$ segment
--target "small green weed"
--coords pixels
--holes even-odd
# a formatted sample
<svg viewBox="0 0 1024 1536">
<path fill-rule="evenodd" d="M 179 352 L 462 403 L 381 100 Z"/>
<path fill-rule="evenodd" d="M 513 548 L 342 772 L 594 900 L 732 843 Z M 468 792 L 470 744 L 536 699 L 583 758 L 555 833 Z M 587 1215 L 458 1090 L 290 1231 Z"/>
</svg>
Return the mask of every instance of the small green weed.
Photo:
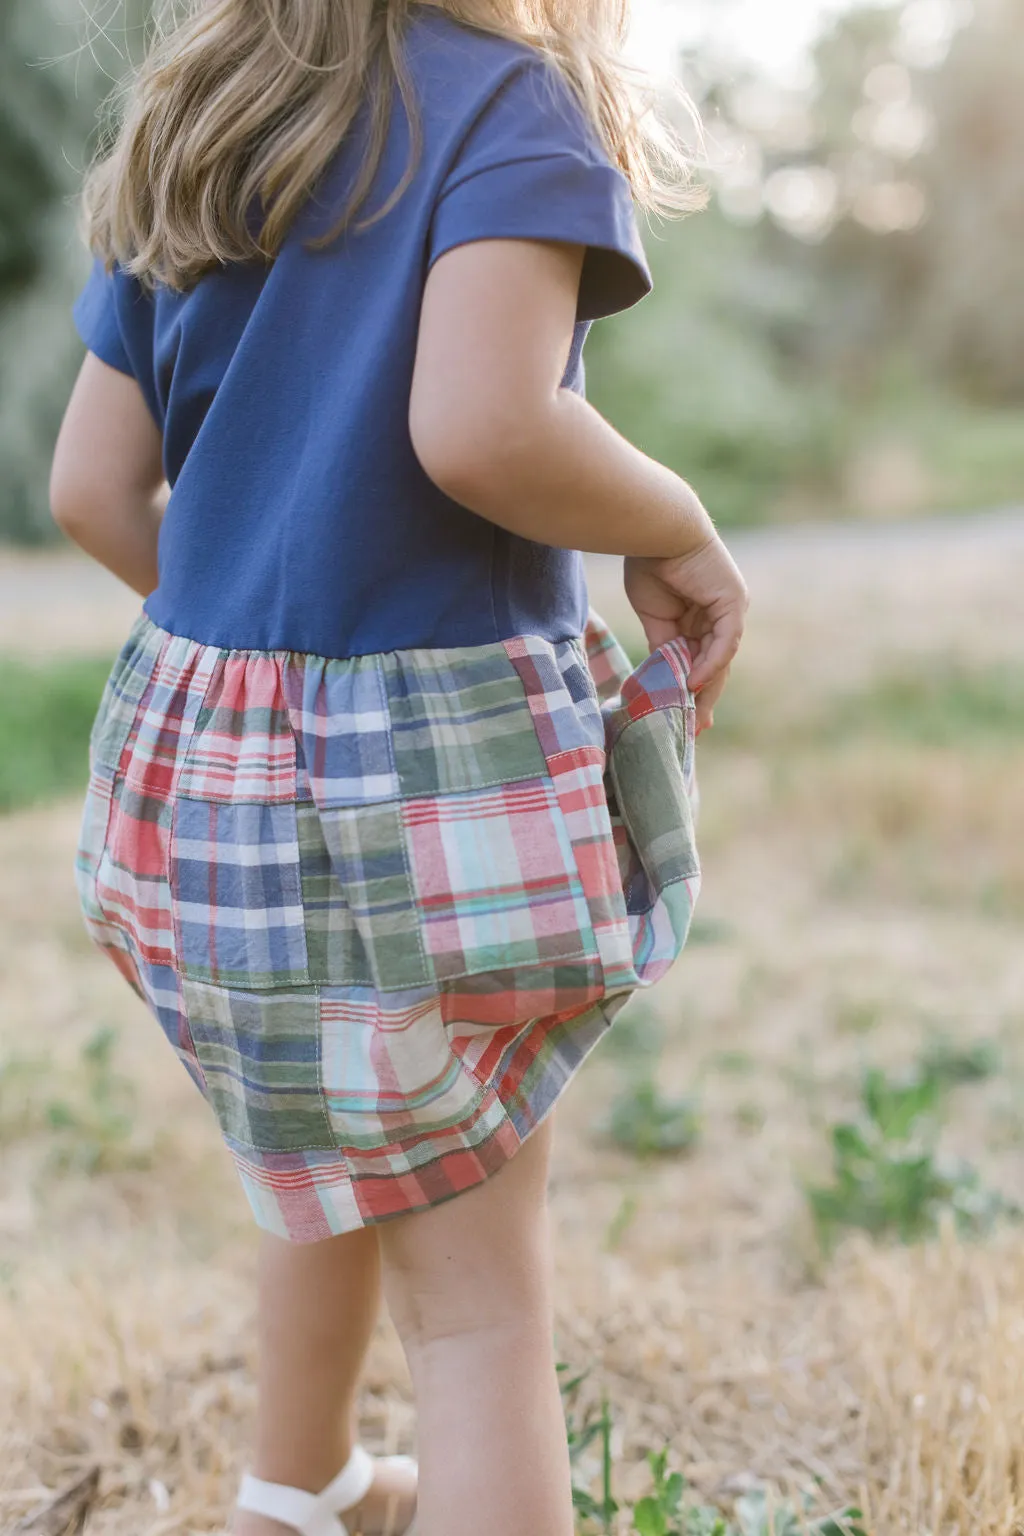
<svg viewBox="0 0 1024 1536">
<path fill-rule="evenodd" d="M 13 1143 L 38 1128 L 38 1109 L 39 1089 L 46 1086 L 49 1070 L 46 1060 L 41 1057 L 29 1057 L 13 1054 L 0 1059 L 0 1143 Z"/>
<path fill-rule="evenodd" d="M 578 1401 L 580 1389 L 589 1376 L 589 1371 L 571 1377 L 569 1366 L 563 1363 L 557 1366 L 565 1416 L 572 1480 L 572 1497 L 578 1520 L 593 1527 L 596 1522 L 603 1531 L 611 1532 L 619 1506 L 612 1493 L 612 1423 L 608 1399 L 602 1398 L 600 1410 L 580 1411 Z M 596 1497 L 579 1480 L 582 1462 L 596 1442 L 600 1453 L 601 1479 L 600 1497 Z"/>
<path fill-rule="evenodd" d="M 655 1076 L 664 1041 L 664 1025 L 659 1016 L 643 1003 L 633 1002 L 621 1015 L 610 1032 L 607 1049 L 627 1070 L 626 1082 L 614 1099 L 608 1112 L 596 1125 L 598 1135 L 639 1156 L 681 1153 L 693 1146 L 699 1132 L 699 1122 L 695 1100 L 691 1097 L 675 1098 L 664 1096 L 657 1086 Z"/>
<path fill-rule="evenodd" d="M 616 1212 L 608 1226 L 605 1238 L 606 1249 L 611 1252 L 616 1251 L 622 1244 L 639 1211 L 639 1203 L 635 1195 L 627 1193 L 623 1197 Z"/>
<path fill-rule="evenodd" d="M 149 1154 L 136 1143 L 136 1099 L 134 1085 L 115 1068 L 116 1031 L 100 1028 L 81 1049 L 74 1068 L 62 1068 L 43 1057 L 12 1056 L 0 1061 L 0 1141 L 8 1142 L 36 1135 L 50 1135 L 50 1165 L 62 1171 L 74 1169 L 91 1175 L 122 1168 L 148 1166 Z"/>
<path fill-rule="evenodd" d="M 631 1063 L 655 1061 L 660 1055 L 664 1040 L 664 1026 L 658 1015 L 641 1001 L 633 1000 L 617 1017 L 603 1047 L 606 1052 Z"/>
<path fill-rule="evenodd" d="M 725 1536 L 770 1536 L 867 1536 L 861 1523 L 863 1512 L 852 1506 L 815 1518 L 809 1518 L 811 1498 L 805 1497 L 802 1510 L 797 1510 L 791 1501 L 773 1501 L 766 1492 L 760 1491 L 740 1497 L 735 1508 L 738 1525 L 725 1528 Z"/>
<path fill-rule="evenodd" d="M 951 1057 L 943 1057 L 941 1066 L 934 1056 L 904 1080 L 888 1078 L 880 1069 L 868 1069 L 862 1081 L 860 1112 L 857 1120 L 835 1124 L 831 1131 L 833 1175 L 831 1184 L 808 1187 L 807 1196 L 820 1244 L 827 1253 L 845 1227 L 910 1243 L 932 1235 L 943 1212 L 949 1212 L 964 1235 L 986 1232 L 998 1217 L 1020 1215 L 1019 1209 L 996 1192 L 985 1189 L 971 1165 L 940 1156 L 936 1148 L 947 1084 L 966 1079 L 952 1073 Z M 956 1073 L 967 1071 L 962 1052 L 956 1059 Z"/>
<path fill-rule="evenodd" d="M 638 1536 L 733 1536 L 735 1529 L 715 1506 L 689 1502 L 684 1506 L 688 1483 L 680 1472 L 668 1472 L 668 1451 L 650 1452 L 647 1459 L 651 1469 L 653 1488 L 651 1493 L 633 1505 L 631 1531 Z"/>
<path fill-rule="evenodd" d="M 618 1146 L 641 1157 L 657 1155 L 678 1155 L 691 1149 L 699 1138 L 700 1122 L 696 1100 L 692 1097 L 668 1097 L 662 1094 L 652 1076 L 644 1075 L 625 1087 L 616 1097 L 602 1126 L 603 1133 Z"/>
<path fill-rule="evenodd" d="M 891 1142 L 906 1140 L 915 1128 L 920 1129 L 924 1121 L 934 1124 L 943 1101 L 943 1083 L 932 1073 L 916 1071 L 903 1078 L 890 1077 L 879 1068 L 869 1068 L 864 1073 L 861 1092 L 862 1104 L 870 1123 L 877 1128 L 884 1140 Z"/>
<path fill-rule="evenodd" d="M 735 1506 L 735 1521 L 728 1520 L 720 1509 L 695 1497 L 681 1472 L 670 1469 L 668 1448 L 648 1453 L 652 1491 L 625 1509 L 614 1493 L 613 1421 L 607 1398 L 602 1398 L 600 1408 L 580 1416 L 577 1411 L 578 1392 L 590 1373 L 571 1376 L 567 1365 L 558 1365 L 565 1408 L 570 1460 L 573 1470 L 573 1497 L 579 1536 L 628 1530 L 630 1536 L 865 1536 L 860 1510 L 850 1507 L 819 1517 L 812 1517 L 813 1497 L 806 1494 L 799 1508 L 790 1500 L 773 1500 L 766 1491 L 740 1497 Z M 579 1482 L 584 1459 L 592 1447 L 599 1461 L 600 1494 L 596 1495 Z M 617 1518 L 621 1513 L 629 1522 L 625 1528 Z"/>
<path fill-rule="evenodd" d="M 59 662 L 33 665 L 9 657 L 0 659 L 0 741 L 4 742 L 0 759 L 0 812 L 8 812 L 84 786 L 88 771 L 88 746 L 90 731 L 110 665 L 107 660 L 62 658 Z"/>
<path fill-rule="evenodd" d="M 949 1087 L 961 1084 L 984 1081 L 996 1075 L 1000 1069 L 1001 1059 L 998 1045 L 990 1040 L 981 1040 L 962 1046 L 941 1035 L 933 1038 L 922 1053 L 920 1070 Z"/>
<path fill-rule="evenodd" d="M 86 1044 L 80 1053 L 81 1087 L 76 1096 L 50 1099 L 45 1108 L 50 1128 L 65 1134 L 55 1155 L 61 1167 L 75 1167 L 90 1174 L 138 1160 L 129 1151 L 135 1125 L 135 1086 L 116 1070 L 114 1063 L 117 1035 L 111 1028 L 101 1028 Z"/>
</svg>

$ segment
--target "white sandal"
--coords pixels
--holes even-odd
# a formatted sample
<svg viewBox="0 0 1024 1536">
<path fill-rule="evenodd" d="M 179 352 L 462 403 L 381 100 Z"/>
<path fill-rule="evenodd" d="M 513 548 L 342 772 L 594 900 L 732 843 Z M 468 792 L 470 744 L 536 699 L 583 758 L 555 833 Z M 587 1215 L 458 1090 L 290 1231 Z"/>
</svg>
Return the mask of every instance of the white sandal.
<svg viewBox="0 0 1024 1536">
<path fill-rule="evenodd" d="M 237 1502 L 239 1510 L 258 1514 L 292 1527 L 302 1536 L 349 1536 L 348 1529 L 340 1518 L 340 1512 L 353 1509 L 363 1501 L 373 1482 L 377 1465 L 400 1466 L 403 1470 L 417 1465 L 411 1457 L 401 1456 L 375 1459 L 362 1446 L 356 1446 L 347 1464 L 330 1484 L 318 1495 L 294 1488 L 263 1481 L 247 1474 L 243 1477 Z M 415 1519 L 401 1536 L 415 1536 Z"/>
</svg>

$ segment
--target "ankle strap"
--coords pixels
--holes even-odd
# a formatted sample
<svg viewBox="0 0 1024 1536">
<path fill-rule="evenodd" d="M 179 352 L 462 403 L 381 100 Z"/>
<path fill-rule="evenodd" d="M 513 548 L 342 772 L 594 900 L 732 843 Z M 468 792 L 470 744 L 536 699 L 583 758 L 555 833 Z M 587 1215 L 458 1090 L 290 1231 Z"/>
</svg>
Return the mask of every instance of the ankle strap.
<svg viewBox="0 0 1024 1536">
<path fill-rule="evenodd" d="M 248 1474 L 243 1478 L 237 1503 L 240 1509 L 261 1515 L 292 1527 L 302 1536 L 349 1536 L 337 1512 L 358 1506 L 369 1490 L 374 1478 L 374 1460 L 363 1448 L 357 1445 L 346 1465 L 333 1481 L 317 1496 L 303 1490 L 263 1481 Z"/>
</svg>

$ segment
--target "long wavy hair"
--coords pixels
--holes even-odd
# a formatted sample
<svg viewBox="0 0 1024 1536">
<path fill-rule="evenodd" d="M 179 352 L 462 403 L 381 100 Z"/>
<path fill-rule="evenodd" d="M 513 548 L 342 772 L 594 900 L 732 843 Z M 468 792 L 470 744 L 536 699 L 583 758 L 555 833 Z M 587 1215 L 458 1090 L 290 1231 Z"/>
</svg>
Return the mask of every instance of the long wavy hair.
<svg viewBox="0 0 1024 1536">
<path fill-rule="evenodd" d="M 157 14 L 147 58 L 125 92 L 111 132 L 85 180 L 84 211 L 88 245 L 109 266 L 115 262 L 144 281 L 187 290 L 205 273 L 233 261 L 272 260 L 365 102 L 370 128 L 360 174 L 329 241 L 363 209 L 381 161 L 397 92 L 412 123 L 412 148 L 403 177 L 373 218 L 385 215 L 414 175 L 419 149 L 416 108 L 402 53 L 411 0 L 169 0 Z M 559 69 L 642 206 L 661 213 L 688 211 L 704 202 L 683 138 L 656 114 L 650 83 L 621 59 L 629 0 L 429 0 L 458 22 L 529 45 Z"/>
</svg>

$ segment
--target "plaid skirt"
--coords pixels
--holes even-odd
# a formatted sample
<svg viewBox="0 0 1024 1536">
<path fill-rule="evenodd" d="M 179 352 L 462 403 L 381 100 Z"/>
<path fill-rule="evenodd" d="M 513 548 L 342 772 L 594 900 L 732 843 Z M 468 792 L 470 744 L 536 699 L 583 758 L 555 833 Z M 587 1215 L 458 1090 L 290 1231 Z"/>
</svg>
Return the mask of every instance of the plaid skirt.
<svg viewBox="0 0 1024 1536">
<path fill-rule="evenodd" d="M 473 648 L 403 651 L 338 660 L 297 653 L 224 650 L 165 633 L 142 614 L 111 674 L 93 731 L 90 781 L 76 870 L 88 930 L 144 1000 L 213 1108 L 260 1226 L 295 1241 L 312 1241 L 439 1203 L 494 1173 L 541 1121 L 631 992 L 663 975 L 684 944 L 700 879 L 693 829 L 694 714 L 685 644 L 669 643 L 633 671 L 608 631 L 594 618 L 582 640 L 553 643 L 527 636 Z"/>
</svg>

